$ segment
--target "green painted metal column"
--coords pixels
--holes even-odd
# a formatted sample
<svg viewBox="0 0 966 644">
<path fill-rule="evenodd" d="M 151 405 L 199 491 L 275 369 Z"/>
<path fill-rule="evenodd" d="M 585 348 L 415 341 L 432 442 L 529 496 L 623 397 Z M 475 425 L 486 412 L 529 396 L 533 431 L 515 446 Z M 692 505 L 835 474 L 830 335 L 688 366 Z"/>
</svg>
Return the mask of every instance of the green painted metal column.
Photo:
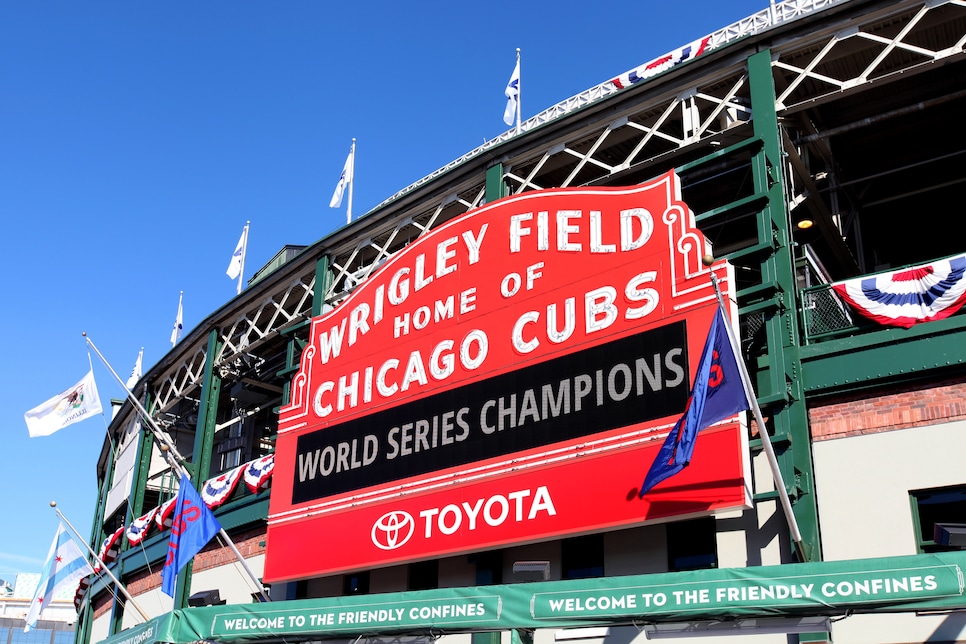
<svg viewBox="0 0 966 644">
<path fill-rule="evenodd" d="M 195 430 L 192 463 L 185 465 L 191 476 L 196 489 L 209 477 L 222 380 L 214 366 L 215 357 L 219 354 L 222 345 L 220 339 L 218 329 L 212 329 L 209 333 L 197 424 Z M 178 576 L 173 609 L 187 608 L 190 592 L 193 564 L 193 559 L 182 569 Z"/>
<path fill-rule="evenodd" d="M 125 526 L 130 525 L 133 520 L 143 514 L 143 505 L 153 446 L 153 434 L 144 427 L 142 422 L 139 431 L 138 455 L 135 465 L 129 498 Z M 115 597 L 112 612 L 111 635 L 122 630 L 124 613 L 128 602 L 122 594 Z M 124 579 L 124 567 L 125 559 L 119 555 L 113 573 L 120 579 Z M 126 536 L 122 536 L 119 552 L 125 552 L 130 546 Z M 150 406 L 150 400 L 145 400 L 144 405 L 146 409 Z"/>
<path fill-rule="evenodd" d="M 145 428 L 142 421 L 139 433 L 138 455 L 135 465 L 131 490 L 128 501 L 128 507 L 125 525 L 130 525 L 133 520 L 143 514 L 143 506 L 153 447 L 154 447 L 153 434 Z M 126 610 L 127 599 L 120 593 L 115 598 L 112 611 L 111 635 L 122 630 L 124 614 Z M 119 579 L 124 579 L 124 567 L 125 559 L 119 555 L 113 572 Z M 121 542 L 120 552 L 126 551 L 130 545 L 124 535 Z M 150 407 L 150 398 L 144 401 L 145 410 Z"/>
<path fill-rule="evenodd" d="M 98 495 L 95 505 L 95 512 L 90 534 L 90 541 L 93 551 L 98 552 L 99 545 L 104 537 L 103 533 L 104 507 L 110 482 L 113 474 L 113 455 L 105 469 L 104 479 L 98 487 Z M 85 596 L 84 603 L 83 616 L 78 622 L 75 632 L 75 644 L 85 644 L 89 641 L 94 618 L 93 597 L 93 589 L 91 586 Z"/>
<path fill-rule="evenodd" d="M 321 314 L 325 303 L 325 297 L 331 282 L 331 277 L 329 267 L 329 257 L 323 256 L 316 261 L 315 279 L 312 308 L 312 316 L 315 317 Z"/>
<path fill-rule="evenodd" d="M 193 451 L 193 458 L 189 470 L 197 487 L 209 476 L 222 380 L 215 369 L 214 362 L 221 349 L 221 344 L 218 329 L 212 329 L 209 333 L 202 387 Z"/>
<path fill-rule="evenodd" d="M 487 203 L 495 201 L 503 197 L 508 195 L 509 191 L 504 179 L 504 168 L 502 162 L 490 167 L 486 170 L 485 187 L 485 198 Z"/>
<path fill-rule="evenodd" d="M 758 364 L 758 397 L 766 416 L 771 416 L 774 436 L 785 438 L 783 449 L 776 448 L 792 501 L 794 513 L 802 534 L 807 559 L 814 562 L 821 559 L 817 509 L 814 492 L 810 437 L 801 373 L 799 320 L 796 310 L 796 285 L 792 240 L 785 197 L 780 133 L 775 109 L 776 97 L 769 49 L 749 56 L 748 65 L 754 133 L 762 142 L 762 150 L 752 158 L 755 193 L 766 194 L 766 205 L 757 216 L 759 243 L 770 245 L 771 251 L 763 254 L 760 265 L 762 280 L 760 285 L 743 290 L 737 294 L 744 312 L 750 307 L 763 314 L 769 355 Z"/>
<path fill-rule="evenodd" d="M 154 444 L 153 433 L 145 427 L 142 421 L 139 436 L 138 456 L 135 465 L 131 494 L 129 500 L 129 510 L 134 519 L 144 514 L 144 502 Z M 150 395 L 142 402 L 146 410 L 150 410 L 151 403 Z"/>
</svg>

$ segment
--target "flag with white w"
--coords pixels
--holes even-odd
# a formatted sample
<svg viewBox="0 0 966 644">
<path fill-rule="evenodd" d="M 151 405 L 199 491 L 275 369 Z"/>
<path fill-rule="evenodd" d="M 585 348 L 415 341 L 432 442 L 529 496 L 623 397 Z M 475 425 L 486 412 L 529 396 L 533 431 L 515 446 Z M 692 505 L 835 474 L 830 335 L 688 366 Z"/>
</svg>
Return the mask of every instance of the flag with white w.
<svg viewBox="0 0 966 644">
<path fill-rule="evenodd" d="M 170 340 L 173 347 L 179 341 L 182 335 L 183 327 L 183 290 L 179 297 L 179 304 L 175 322 L 171 334 Z"/>
<path fill-rule="evenodd" d="M 355 143 L 353 142 L 346 160 L 344 166 L 329 204 L 331 208 L 337 208 L 341 207 L 344 193 L 347 187 L 350 187 L 353 181 Z"/>
<path fill-rule="evenodd" d="M 85 556 L 60 522 L 54 539 L 35 594 L 26 618 L 25 633 L 34 628 L 42 612 L 55 596 L 68 589 L 73 590 L 80 579 L 94 573 Z"/>
<path fill-rule="evenodd" d="M 143 375 L 143 356 L 144 348 L 142 347 L 139 353 L 134 366 L 128 380 L 127 379 L 126 386 L 131 391 Z"/>
<path fill-rule="evenodd" d="M 520 116 L 520 55 L 518 49 L 516 64 L 505 89 L 505 94 L 507 101 L 503 118 L 506 125 L 519 124 Z"/>
<path fill-rule="evenodd" d="M 243 230 L 232 256 L 228 267 L 225 273 L 232 279 L 238 279 L 244 269 L 244 265 L 247 242 L 248 225 L 246 225 Z"/>
</svg>

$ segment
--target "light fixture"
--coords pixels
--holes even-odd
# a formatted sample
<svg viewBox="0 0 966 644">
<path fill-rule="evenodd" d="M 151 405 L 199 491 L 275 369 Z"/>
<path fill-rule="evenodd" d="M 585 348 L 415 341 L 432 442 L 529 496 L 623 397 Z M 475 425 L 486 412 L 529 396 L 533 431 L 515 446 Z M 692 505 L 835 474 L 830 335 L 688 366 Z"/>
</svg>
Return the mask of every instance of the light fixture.
<svg viewBox="0 0 966 644">
<path fill-rule="evenodd" d="M 191 607 L 222 605 L 226 604 L 226 600 L 221 600 L 219 591 L 216 589 L 197 592 L 191 595 L 188 599 L 188 605 Z"/>
<path fill-rule="evenodd" d="M 512 566 L 513 581 L 545 581 L 549 579 L 550 575 L 550 562 L 541 560 L 540 561 L 531 560 L 527 561 L 515 561 Z"/>
<path fill-rule="evenodd" d="M 666 639 L 733 635 L 744 636 L 759 634 L 776 634 L 829 632 L 830 626 L 829 618 L 822 616 L 807 616 L 798 618 L 754 618 L 716 621 L 649 624 L 642 627 L 648 639 Z"/>
<path fill-rule="evenodd" d="M 555 632 L 554 637 L 554 641 L 567 641 L 597 639 L 604 639 L 610 636 L 611 632 L 610 627 L 581 627 L 561 629 Z"/>
<path fill-rule="evenodd" d="M 934 523 L 934 541 L 940 545 L 954 547 L 961 549 L 966 549 L 966 524 L 962 523 Z"/>
<path fill-rule="evenodd" d="M 796 224 L 797 228 L 804 230 L 811 228 L 814 224 L 813 220 L 808 218 L 804 218 L 799 220 Z"/>
</svg>

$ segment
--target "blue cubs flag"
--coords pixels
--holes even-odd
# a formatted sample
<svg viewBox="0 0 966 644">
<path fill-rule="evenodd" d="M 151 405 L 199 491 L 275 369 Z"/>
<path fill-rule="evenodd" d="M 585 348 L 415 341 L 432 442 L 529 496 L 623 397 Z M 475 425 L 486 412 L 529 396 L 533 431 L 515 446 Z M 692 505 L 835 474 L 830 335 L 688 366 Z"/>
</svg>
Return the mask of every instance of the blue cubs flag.
<svg viewBox="0 0 966 644">
<path fill-rule="evenodd" d="M 691 460 L 698 431 L 750 407 L 742 382 L 738 364 L 727 333 L 725 318 L 719 305 L 717 310 L 703 351 L 684 415 L 678 420 L 664 442 L 641 487 L 640 497 L 644 496 L 654 486 L 684 469 Z"/>
<path fill-rule="evenodd" d="M 162 591 L 170 596 L 174 597 L 178 572 L 221 530 L 220 525 L 209 508 L 204 503 L 188 477 L 183 474 L 181 478 L 173 516 L 166 560 L 162 573 Z"/>
</svg>

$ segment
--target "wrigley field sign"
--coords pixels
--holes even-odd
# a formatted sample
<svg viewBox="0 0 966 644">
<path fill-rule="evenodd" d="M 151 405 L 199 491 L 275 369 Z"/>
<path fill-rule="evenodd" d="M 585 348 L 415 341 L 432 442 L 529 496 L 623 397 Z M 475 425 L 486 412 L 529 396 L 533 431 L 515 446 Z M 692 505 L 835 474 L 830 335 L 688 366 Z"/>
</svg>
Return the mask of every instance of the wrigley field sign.
<svg viewBox="0 0 966 644">
<path fill-rule="evenodd" d="M 686 407 L 690 384 L 717 304 L 708 274 L 714 269 L 727 294 L 733 281 L 726 261 L 706 268 L 700 259 L 711 250 L 681 198 L 678 178 L 670 172 L 647 183 L 623 188 L 571 188 L 528 192 L 487 204 L 432 230 L 393 255 L 333 310 L 313 319 L 288 404 L 281 408 L 266 548 L 265 581 L 277 582 L 389 565 L 729 509 L 750 507 L 747 438 L 736 416 L 702 432 L 692 464 L 669 484 L 640 499 L 636 492 L 668 431 Z M 325 548 L 305 548 L 319 536 L 325 534 Z"/>
</svg>

